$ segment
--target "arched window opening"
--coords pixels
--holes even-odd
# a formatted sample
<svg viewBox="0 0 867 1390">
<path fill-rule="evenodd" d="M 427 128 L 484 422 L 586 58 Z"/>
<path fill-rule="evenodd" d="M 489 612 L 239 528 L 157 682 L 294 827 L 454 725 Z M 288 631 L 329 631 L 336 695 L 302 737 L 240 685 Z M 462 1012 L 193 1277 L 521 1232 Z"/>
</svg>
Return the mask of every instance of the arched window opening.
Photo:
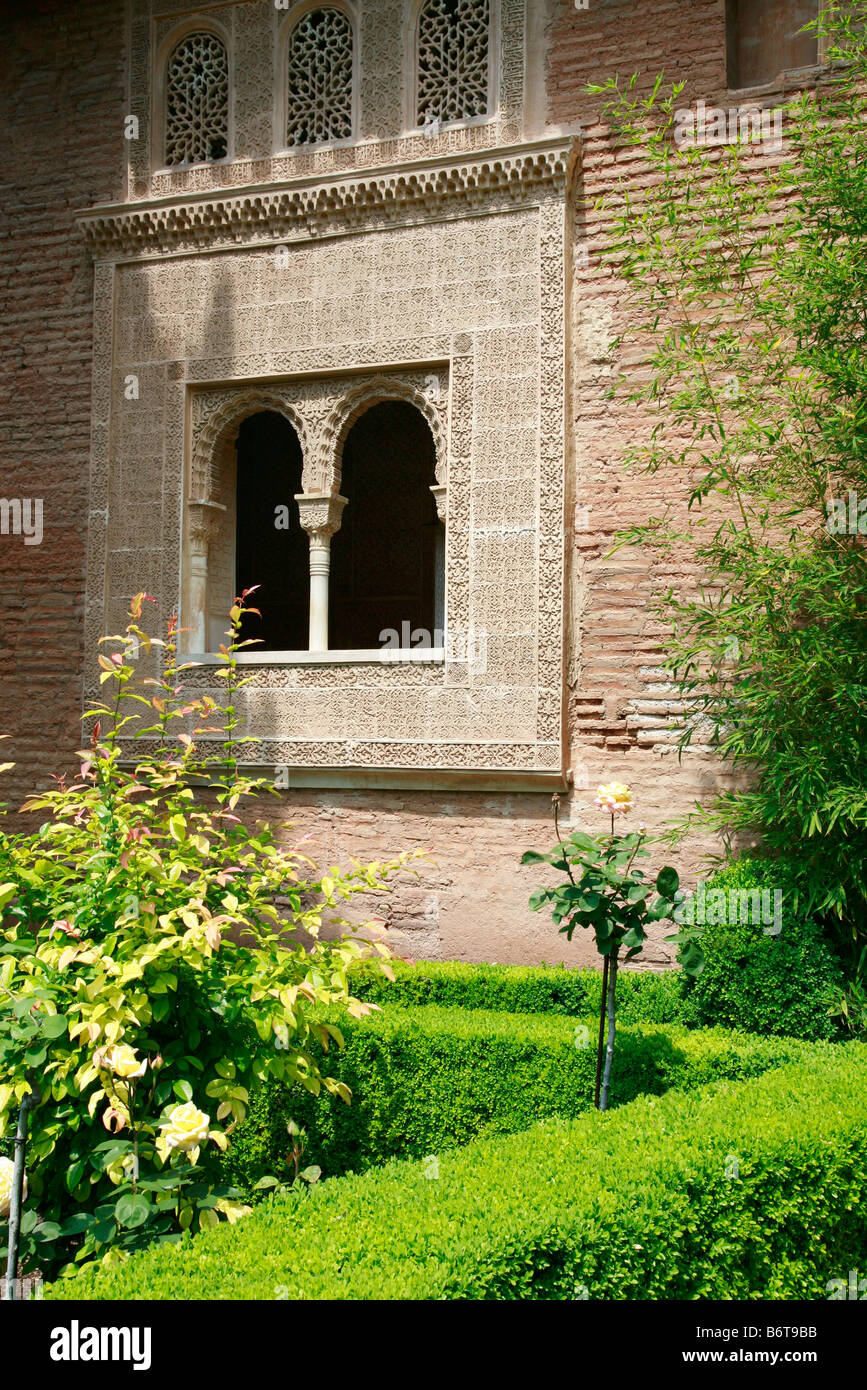
<svg viewBox="0 0 867 1390">
<path fill-rule="evenodd" d="M 245 619 L 242 637 L 262 639 L 259 646 L 246 649 L 250 652 L 306 650 L 308 641 L 309 540 L 300 523 L 295 495 L 302 491 L 302 453 L 297 433 L 281 414 L 267 410 L 248 417 L 240 427 L 237 442 L 235 593 L 257 585 L 261 586 L 248 602 L 261 610 L 261 618 L 251 615 Z"/>
<path fill-rule="evenodd" d="M 331 542 L 330 613 L 330 647 L 337 649 L 377 649 L 386 645 L 417 646 L 442 645 L 442 612 L 444 533 L 430 488 L 435 484 L 435 447 L 431 431 L 421 412 L 405 401 L 386 401 L 369 408 L 350 429 L 343 448 L 341 492 L 347 499 L 340 527 Z"/>
<path fill-rule="evenodd" d="M 485 115 L 488 111 L 490 34 L 489 0 L 428 0 L 420 12 L 418 24 L 417 121 L 420 126 L 436 121 L 443 123 Z"/>
<path fill-rule="evenodd" d="M 350 20 L 343 12 L 329 7 L 306 13 L 291 33 L 288 48 L 287 127 L 286 140 L 290 147 L 352 137 L 353 77 L 353 35 Z"/>
<path fill-rule="evenodd" d="M 228 152 L 228 117 L 229 93 L 228 57 L 225 45 L 220 38 L 208 31 L 188 35 L 173 50 L 168 60 L 166 76 L 165 141 L 165 162 L 167 166 L 212 162 L 225 158 Z"/>
</svg>

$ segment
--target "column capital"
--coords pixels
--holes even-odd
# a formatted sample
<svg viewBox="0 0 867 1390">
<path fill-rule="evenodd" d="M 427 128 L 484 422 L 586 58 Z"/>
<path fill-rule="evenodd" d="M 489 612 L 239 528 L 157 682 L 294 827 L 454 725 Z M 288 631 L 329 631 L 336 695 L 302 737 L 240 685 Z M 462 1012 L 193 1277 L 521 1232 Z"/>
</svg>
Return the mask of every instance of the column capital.
<svg viewBox="0 0 867 1390">
<path fill-rule="evenodd" d="M 447 519 L 447 486 L 442 484 L 435 484 L 430 487 L 430 490 L 433 495 L 435 500 L 438 519 L 441 523 L 445 524 Z"/>
<path fill-rule="evenodd" d="M 340 527 L 343 510 L 347 502 L 346 498 L 338 494 L 326 493 L 313 493 L 309 494 L 296 494 L 295 499 L 298 505 L 301 526 L 312 539 L 328 540 Z"/>
<path fill-rule="evenodd" d="M 227 511 L 226 506 L 208 499 L 190 499 L 187 503 L 189 518 L 189 541 L 191 549 L 196 554 L 207 555 L 208 548 L 218 533 L 220 525 Z"/>
</svg>

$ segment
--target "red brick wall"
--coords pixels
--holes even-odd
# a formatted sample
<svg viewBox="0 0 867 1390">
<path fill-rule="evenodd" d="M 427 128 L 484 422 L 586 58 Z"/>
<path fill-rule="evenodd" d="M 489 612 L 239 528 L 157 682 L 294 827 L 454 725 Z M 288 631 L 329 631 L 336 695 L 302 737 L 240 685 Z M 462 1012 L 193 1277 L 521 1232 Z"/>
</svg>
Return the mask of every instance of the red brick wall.
<svg viewBox="0 0 867 1390">
<path fill-rule="evenodd" d="M 586 85 L 617 76 L 626 82 L 634 72 L 641 76 L 640 87 L 649 87 L 658 73 L 663 71 L 670 82 L 687 81 L 684 105 L 696 97 L 723 91 L 725 86 L 725 0 L 603 0 L 590 0 L 587 10 L 575 9 L 574 0 L 560 0 L 551 34 L 548 90 L 550 119 L 558 124 L 578 120 L 588 124 L 598 108 L 599 99 L 585 94 Z"/>
<path fill-rule="evenodd" d="M 602 97 L 586 93 L 585 86 L 619 76 L 623 87 L 637 73 L 637 93 L 647 92 L 660 72 L 666 84 L 686 82 L 679 104 L 688 107 L 703 98 L 709 106 L 737 104 L 726 89 L 726 0 L 677 0 L 651 5 L 632 0 L 591 0 L 588 9 L 576 9 L 573 0 L 560 0 L 552 27 L 548 74 L 548 117 L 555 124 L 581 123 L 582 148 L 576 193 L 576 241 L 586 260 L 576 259 L 572 312 L 573 524 L 566 543 L 574 610 L 570 627 L 568 721 L 574 770 L 584 772 L 590 789 L 572 796 L 572 817 L 587 824 L 592 816 L 592 788 L 600 778 L 626 780 L 633 788 L 637 815 L 652 830 L 710 796 L 730 776 L 707 751 L 694 750 L 679 763 L 669 725 L 680 708 L 664 677 L 664 629 L 651 605 L 670 588 L 688 592 L 698 577 L 688 548 L 662 561 L 641 548 L 610 551 L 617 533 L 677 505 L 687 526 L 683 474 L 649 476 L 626 471 L 619 460 L 626 448 L 647 438 L 654 418 L 637 407 L 607 397 L 620 371 L 633 383 L 642 376 L 647 348 L 634 333 L 636 312 L 624 283 L 602 257 L 609 244 L 609 216 L 596 206 L 625 180 L 640 188 L 649 174 L 633 151 L 618 149 L 601 114 Z M 705 851 L 719 847 L 692 837 L 677 851 L 676 864 L 688 880 L 696 878 Z M 762 89 L 762 101 L 769 103 L 794 86 L 792 80 Z M 622 334 L 621 347 L 609 357 L 605 345 Z"/>
<path fill-rule="evenodd" d="M 122 197 L 124 90 L 125 6 L 117 0 L 79 0 L 73 5 L 47 0 L 7 0 L 0 12 L 0 209 L 0 300 L 3 304 L 0 343 L 0 497 L 43 498 L 43 544 L 25 545 L 22 536 L 0 535 L 0 731 L 14 736 L 0 747 L 20 765 L 2 778 L 0 797 L 17 807 L 20 795 L 47 776 L 80 745 L 83 586 L 89 449 L 92 267 L 74 224 L 74 213 L 90 204 Z"/>
</svg>

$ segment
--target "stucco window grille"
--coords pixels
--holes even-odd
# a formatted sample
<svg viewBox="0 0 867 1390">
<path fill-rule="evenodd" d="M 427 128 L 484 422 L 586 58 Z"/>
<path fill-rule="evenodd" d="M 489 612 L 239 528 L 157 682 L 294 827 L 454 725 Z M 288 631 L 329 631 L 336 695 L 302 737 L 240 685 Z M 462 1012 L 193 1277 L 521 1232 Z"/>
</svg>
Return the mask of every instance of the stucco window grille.
<svg viewBox="0 0 867 1390">
<path fill-rule="evenodd" d="M 288 47 L 287 145 L 291 147 L 352 137 L 353 43 L 352 26 L 347 16 L 335 9 L 324 8 L 307 13 L 292 32 Z"/>
<path fill-rule="evenodd" d="M 418 125 L 452 122 L 485 115 L 488 111 L 490 30 L 489 0 L 429 0 L 420 13 L 418 29 L 417 117 Z"/>
<path fill-rule="evenodd" d="M 202 32 L 188 35 L 173 50 L 168 61 L 166 79 L 166 138 L 165 161 L 167 166 L 212 162 L 226 157 L 228 146 L 228 56 L 224 43 L 214 34 Z"/>
</svg>

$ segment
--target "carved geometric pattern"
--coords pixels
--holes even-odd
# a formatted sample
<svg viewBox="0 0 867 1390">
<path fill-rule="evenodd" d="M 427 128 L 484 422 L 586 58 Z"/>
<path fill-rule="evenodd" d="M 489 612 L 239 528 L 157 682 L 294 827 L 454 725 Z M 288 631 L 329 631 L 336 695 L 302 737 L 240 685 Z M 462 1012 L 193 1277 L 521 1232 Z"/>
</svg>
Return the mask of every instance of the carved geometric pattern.
<svg viewBox="0 0 867 1390">
<path fill-rule="evenodd" d="M 333 491 L 340 491 L 342 446 L 352 425 L 372 405 L 383 400 L 405 400 L 419 409 L 430 427 L 435 447 L 435 466 L 437 482 L 444 485 L 447 481 L 447 425 L 440 410 L 433 404 L 432 391 L 442 392 L 448 388 L 442 372 L 429 374 L 421 390 L 413 379 L 382 376 L 366 380 L 338 400 L 322 430 L 319 442 L 317 474 L 326 480 L 326 486 Z"/>
<path fill-rule="evenodd" d="M 294 146 L 347 138 L 352 136 L 353 37 L 351 22 L 342 12 L 328 7 L 307 13 L 291 33 L 288 50 L 287 146 Z"/>
<path fill-rule="evenodd" d="M 437 742 L 360 739 L 356 741 L 301 741 L 257 737 L 240 750 L 243 763 L 261 768 L 292 767 L 320 769 L 331 767 L 368 767 L 422 769 L 513 770 L 517 771 L 554 770 L 559 767 L 559 751 L 556 744 L 541 749 L 531 743 L 485 742 L 441 744 Z M 154 740 L 142 739 L 135 743 L 136 755 L 155 753 L 159 746 Z M 203 752 L 210 741 L 216 752 L 220 740 L 203 738 L 196 742 Z M 215 687 L 214 698 L 225 698 L 225 691 Z M 96 688 L 94 695 L 98 699 L 101 693 Z"/>
<path fill-rule="evenodd" d="M 284 415 L 295 429 L 302 451 L 304 492 L 339 492 L 343 441 L 355 420 L 372 405 L 385 400 L 404 400 L 415 406 L 426 419 L 434 439 L 437 482 L 447 482 L 448 425 L 447 420 L 448 370 L 443 364 L 429 372 L 404 372 L 295 381 L 250 388 L 231 386 L 192 393 L 192 449 L 189 492 L 191 498 L 220 500 L 221 480 L 241 422 L 254 412 L 271 411 Z M 435 397 L 431 391 L 434 381 L 440 393 Z"/>
<path fill-rule="evenodd" d="M 466 161 L 446 168 L 417 169 L 336 182 L 323 180 L 317 184 L 246 195 L 225 195 L 191 203 L 179 200 L 170 207 L 146 207 L 116 211 L 104 207 L 83 215 L 78 222 L 94 257 L 152 255 L 157 251 L 233 247 L 241 243 L 271 243 L 309 238 L 310 231 L 345 230 L 400 225 L 418 217 L 428 221 L 431 208 L 443 211 L 464 205 L 499 210 L 527 205 L 547 193 L 565 193 L 571 142 L 562 139 L 543 150 Z"/>
<path fill-rule="evenodd" d="M 168 166 L 199 163 L 223 159 L 227 155 L 229 86 L 227 49 L 218 37 L 208 32 L 190 34 L 176 46 L 168 61 L 166 77 L 166 106 L 165 119 L 166 137 L 165 162 Z"/>
<path fill-rule="evenodd" d="M 406 0 L 366 0 L 359 8 L 359 29 L 360 137 L 364 142 L 362 160 L 365 165 L 369 160 L 372 141 L 376 140 L 384 152 L 386 148 L 392 151 L 391 158 L 401 159 L 405 157 L 397 154 L 394 138 L 405 123 L 400 63 L 406 45 L 404 8 Z M 378 155 L 374 154 L 375 162 L 380 162 Z"/>
<path fill-rule="evenodd" d="M 437 478 L 447 491 L 446 624 L 450 633 L 485 633 L 487 669 L 472 668 L 447 648 L 445 662 L 255 662 L 243 671 L 254 679 L 238 696 L 252 761 L 306 766 L 555 771 L 560 768 L 563 581 L 563 478 L 565 439 L 565 201 L 573 150 L 568 138 L 554 138 L 543 147 L 509 149 L 265 188 L 186 195 L 152 206 L 97 209 L 83 219 L 90 243 L 123 263 L 97 267 L 92 479 L 94 518 L 88 564 L 88 628 L 91 636 L 118 630 L 130 594 L 147 587 L 164 615 L 177 604 L 184 565 L 180 526 L 196 521 L 188 503 L 208 499 L 232 509 L 234 441 L 241 418 L 258 410 L 277 410 L 294 424 L 304 454 L 303 492 L 337 492 L 343 437 L 360 409 L 384 396 L 410 400 L 425 414 L 437 445 Z M 227 536 L 216 540 L 218 595 L 234 580 Z M 203 666 L 187 678 L 201 690 L 219 689 L 213 670 Z M 130 370 L 140 376 L 141 398 L 127 402 L 122 383 Z M 524 0 L 502 0 L 498 11 L 512 25 Z M 237 16 L 230 26 L 232 52 L 238 52 Z"/>
<path fill-rule="evenodd" d="M 232 447 L 240 425 L 247 417 L 260 412 L 274 412 L 282 414 L 290 421 L 298 436 L 303 452 L 307 449 L 307 430 L 304 420 L 282 393 L 265 388 L 241 389 L 233 388 L 223 392 L 211 393 L 206 397 L 195 395 L 193 423 L 194 436 L 190 483 L 190 497 L 197 499 L 216 498 L 224 453 Z"/>
<path fill-rule="evenodd" d="M 562 692 L 561 685 L 563 638 L 563 497 L 564 493 L 563 420 L 565 405 L 565 380 L 562 364 L 565 354 L 565 210 L 563 202 L 544 202 L 540 209 L 540 246 L 542 277 L 541 324 L 541 392 L 539 569 L 538 642 L 539 697 L 537 731 L 540 741 L 556 739 L 560 737 Z"/>
<path fill-rule="evenodd" d="M 191 392 L 191 451 L 187 497 L 187 544 L 201 521 L 202 503 L 212 503 L 208 605 L 214 617 L 227 610 L 232 597 L 234 540 L 235 444 L 241 422 L 251 415 L 264 411 L 277 412 L 289 421 L 298 437 L 303 460 L 302 489 L 305 494 L 339 494 L 343 442 L 353 422 L 369 407 L 383 400 L 403 400 L 415 406 L 426 419 L 435 443 L 437 480 L 444 484 L 447 476 L 447 432 L 448 370 L 445 363 L 430 371 L 314 378 L 253 387 L 237 385 Z M 305 529 L 316 529 L 316 506 L 304 502 L 300 519 Z M 339 509 L 334 528 L 339 527 Z"/>
<path fill-rule="evenodd" d="M 295 7 L 286 0 L 247 0 L 203 6 L 202 0 L 131 0 L 131 110 L 139 114 L 142 138 L 128 143 L 130 201 L 309 177 L 327 178 L 441 156 L 463 158 L 513 145 L 521 139 L 525 54 L 525 0 L 489 0 L 492 31 L 498 11 L 497 74 L 490 91 L 496 95 L 487 120 L 476 123 L 448 122 L 407 133 L 413 123 L 415 95 L 410 113 L 405 110 L 400 55 L 408 46 L 404 37 L 409 0 L 367 0 L 355 7 L 358 18 L 354 41 L 357 48 L 360 128 L 352 132 L 362 140 L 285 146 L 285 105 L 274 122 L 275 58 L 280 51 L 284 78 L 288 71 L 286 49 L 277 39 L 280 17 Z M 232 160 L 163 167 L 163 139 L 153 152 L 148 124 L 156 54 L 165 52 L 182 13 L 194 12 L 198 27 L 225 28 L 232 53 L 239 56 L 232 73 Z"/>
<path fill-rule="evenodd" d="M 489 0 L 429 0 L 419 15 L 418 31 L 417 120 L 419 125 L 436 120 L 442 123 L 484 115 L 488 109 L 489 75 Z"/>
</svg>

